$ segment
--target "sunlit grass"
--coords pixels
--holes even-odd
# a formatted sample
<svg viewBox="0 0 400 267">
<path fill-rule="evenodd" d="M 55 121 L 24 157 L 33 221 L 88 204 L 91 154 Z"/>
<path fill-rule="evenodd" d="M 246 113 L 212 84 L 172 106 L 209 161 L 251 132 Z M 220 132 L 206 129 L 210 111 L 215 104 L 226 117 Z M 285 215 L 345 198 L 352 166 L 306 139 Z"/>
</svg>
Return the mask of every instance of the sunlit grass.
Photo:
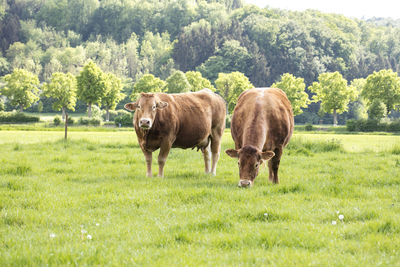
<svg viewBox="0 0 400 267">
<path fill-rule="evenodd" d="M 173 149 L 167 161 L 164 178 L 145 178 L 145 162 L 133 132 L 71 132 L 69 141 L 64 143 L 62 132 L 38 132 L 0 131 L 0 265 L 151 265 L 187 265 L 191 266 L 204 265 L 277 265 L 360 266 L 395 265 L 400 261 L 400 176 L 399 136 L 364 136 L 296 134 L 282 157 L 279 186 L 268 183 L 267 168 L 262 170 L 253 188 L 246 190 L 237 188 L 238 176 L 237 162 L 222 153 L 216 178 L 203 174 L 204 167 L 201 152 Z M 227 131 L 223 140 L 223 150 L 234 147 L 230 135 Z M 158 173 L 155 154 L 153 172 Z M 342 222 L 338 217 L 339 213 L 345 217 Z"/>
</svg>

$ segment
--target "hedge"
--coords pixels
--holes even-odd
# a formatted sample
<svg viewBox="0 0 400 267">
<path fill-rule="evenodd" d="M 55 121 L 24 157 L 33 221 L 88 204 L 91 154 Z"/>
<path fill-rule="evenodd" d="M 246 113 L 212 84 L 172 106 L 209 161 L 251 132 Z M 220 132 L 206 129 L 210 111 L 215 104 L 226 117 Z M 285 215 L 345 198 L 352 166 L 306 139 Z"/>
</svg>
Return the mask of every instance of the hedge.
<svg viewBox="0 0 400 267">
<path fill-rule="evenodd" d="M 1 110 L 0 115 L 0 123 L 20 123 L 39 122 L 40 120 L 40 118 L 36 116 L 27 115 L 21 112 L 14 112 L 16 111 L 10 112 L 2 112 Z"/>
<path fill-rule="evenodd" d="M 363 120 L 347 120 L 346 125 L 347 130 L 353 132 L 357 131 L 362 132 L 382 131 L 385 132 L 400 132 L 400 121 L 395 121 L 387 123 L 385 122 L 379 122 L 378 120 L 374 120 L 370 119 L 366 120 L 362 119 Z"/>
<path fill-rule="evenodd" d="M 115 125 L 118 127 L 132 127 L 133 125 L 133 114 L 129 113 L 128 113 L 116 117 L 114 121 L 115 121 Z"/>
</svg>

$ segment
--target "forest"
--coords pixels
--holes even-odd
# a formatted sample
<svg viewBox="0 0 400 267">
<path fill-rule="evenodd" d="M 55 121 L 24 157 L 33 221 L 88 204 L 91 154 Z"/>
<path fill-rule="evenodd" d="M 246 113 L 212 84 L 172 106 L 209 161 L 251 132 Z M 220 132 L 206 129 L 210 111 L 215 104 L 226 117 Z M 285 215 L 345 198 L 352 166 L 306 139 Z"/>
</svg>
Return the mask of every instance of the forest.
<svg viewBox="0 0 400 267">
<path fill-rule="evenodd" d="M 0 0 L 0 77 L 9 74 L 15 69 L 24 69 L 36 75 L 41 83 L 48 82 L 56 71 L 78 75 L 89 60 L 95 63 L 104 73 L 111 73 L 121 79 L 127 102 L 136 82 L 147 73 L 166 81 L 177 70 L 184 72 L 197 71 L 215 86 L 220 73 L 241 72 L 248 78 L 251 84 L 257 87 L 266 87 L 279 82 L 285 73 L 304 79 L 305 89 L 310 98 L 313 94 L 309 88 L 318 80 L 321 74 L 339 72 L 349 84 L 381 70 L 400 71 L 400 21 L 384 18 L 377 18 L 365 20 L 350 18 L 336 14 L 328 14 L 313 10 L 298 12 L 246 5 L 240 0 L 145 0 Z M 314 102 L 303 108 L 304 112 L 296 117 L 297 122 L 332 122 L 332 115 L 320 113 L 320 103 Z M 360 106 L 351 102 L 348 111 L 339 115 L 339 124 L 350 118 L 358 118 L 355 109 Z M 51 111 L 51 106 L 43 97 L 44 110 Z M 85 110 L 85 104 L 78 102 L 76 110 Z M 390 115 L 398 118 L 398 113 L 393 110 Z M 35 104 L 30 109 L 35 110 Z"/>
</svg>

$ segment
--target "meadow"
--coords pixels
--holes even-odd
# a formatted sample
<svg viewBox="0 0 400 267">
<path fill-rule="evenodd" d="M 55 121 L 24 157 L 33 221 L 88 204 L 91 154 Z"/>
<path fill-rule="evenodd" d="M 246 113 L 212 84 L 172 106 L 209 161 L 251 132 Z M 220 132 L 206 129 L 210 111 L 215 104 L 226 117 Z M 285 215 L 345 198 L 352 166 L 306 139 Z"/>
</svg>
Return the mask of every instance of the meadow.
<svg viewBox="0 0 400 267">
<path fill-rule="evenodd" d="M 71 131 L 67 142 L 63 141 L 63 131 L 41 131 L 1 130 L 0 135 L 0 266 L 81 265 L 207 266 L 249 266 L 253 265 L 300 266 L 310 265 L 325 266 L 399 266 L 400 258 L 400 135 L 365 135 L 325 134 L 296 132 L 281 161 L 279 186 L 267 182 L 267 167 L 262 170 L 252 189 L 237 188 L 238 170 L 236 161 L 222 153 L 215 177 L 203 174 L 204 166 L 201 153 L 194 150 L 172 149 L 165 166 L 165 178 L 146 178 L 144 159 L 133 131 Z M 222 150 L 234 147 L 228 130 L 224 136 Z M 154 159 L 153 171 L 158 170 Z"/>
</svg>

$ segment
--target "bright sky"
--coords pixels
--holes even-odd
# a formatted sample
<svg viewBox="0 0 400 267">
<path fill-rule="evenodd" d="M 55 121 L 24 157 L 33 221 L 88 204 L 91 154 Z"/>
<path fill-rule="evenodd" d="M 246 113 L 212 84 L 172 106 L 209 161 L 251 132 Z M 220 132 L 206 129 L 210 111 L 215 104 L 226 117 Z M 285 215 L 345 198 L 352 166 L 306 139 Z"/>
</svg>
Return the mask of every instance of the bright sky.
<svg viewBox="0 0 400 267">
<path fill-rule="evenodd" d="M 330 1 L 322 0 L 244 0 L 245 3 L 254 4 L 260 7 L 264 7 L 268 6 L 274 8 L 302 11 L 308 9 L 315 9 L 327 13 L 333 13 L 342 14 L 349 17 L 363 18 L 380 17 L 390 17 L 394 19 L 400 19 L 400 0 L 328 0 Z"/>
</svg>

